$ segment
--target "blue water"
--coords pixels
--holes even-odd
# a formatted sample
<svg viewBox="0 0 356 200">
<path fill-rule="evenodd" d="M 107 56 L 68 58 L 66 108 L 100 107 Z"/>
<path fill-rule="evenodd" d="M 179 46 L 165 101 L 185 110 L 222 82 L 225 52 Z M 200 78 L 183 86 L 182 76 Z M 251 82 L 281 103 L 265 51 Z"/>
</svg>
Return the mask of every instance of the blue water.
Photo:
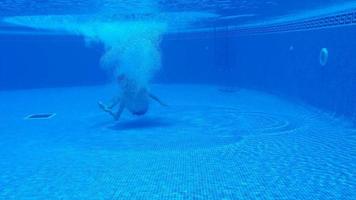
<svg viewBox="0 0 356 200">
<path fill-rule="evenodd" d="M 71 0 L 41 1 L 19 0 L 0 2 L 0 199 L 8 200 L 139 199 L 352 199 L 356 199 L 356 62 L 354 36 L 356 32 L 356 1 L 321 1 L 209 1 L 151 1 Z M 132 115 L 127 108 L 118 121 L 98 107 L 97 101 L 108 102 L 120 92 L 116 78 L 122 74 L 160 99 L 169 106 L 162 106 L 152 100 L 148 112 L 142 116 Z M 55 114 L 49 119 L 29 119 L 32 114 Z M 312 19 L 323 25 L 309 24 Z"/>
</svg>

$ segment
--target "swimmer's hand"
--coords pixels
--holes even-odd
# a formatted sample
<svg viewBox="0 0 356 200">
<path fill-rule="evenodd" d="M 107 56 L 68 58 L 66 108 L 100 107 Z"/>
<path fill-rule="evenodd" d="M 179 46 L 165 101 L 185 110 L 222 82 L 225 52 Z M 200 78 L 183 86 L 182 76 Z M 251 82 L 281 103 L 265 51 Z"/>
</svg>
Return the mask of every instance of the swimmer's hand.
<svg viewBox="0 0 356 200">
<path fill-rule="evenodd" d="M 113 112 L 111 108 L 107 106 L 103 103 L 100 101 L 98 101 L 98 104 L 99 108 L 100 108 L 105 112 L 109 113 L 114 119 L 116 121 L 118 120 L 123 109 L 123 108 L 124 107 L 120 106 L 121 109 L 120 110 L 120 112 L 116 113 Z"/>
<path fill-rule="evenodd" d="M 163 102 L 157 97 L 154 95 L 150 93 L 149 94 L 150 98 L 151 98 L 160 104 L 161 106 L 168 107 L 168 105 Z"/>
<path fill-rule="evenodd" d="M 112 112 L 112 110 L 110 108 L 100 101 L 97 102 L 99 107 L 100 108 L 105 112 Z"/>
</svg>

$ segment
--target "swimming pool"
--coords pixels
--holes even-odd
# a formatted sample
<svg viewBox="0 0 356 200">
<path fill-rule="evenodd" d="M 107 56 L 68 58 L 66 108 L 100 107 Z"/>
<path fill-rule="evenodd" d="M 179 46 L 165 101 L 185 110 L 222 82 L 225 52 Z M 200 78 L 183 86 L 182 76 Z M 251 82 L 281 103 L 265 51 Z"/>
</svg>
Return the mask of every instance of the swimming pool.
<svg viewBox="0 0 356 200">
<path fill-rule="evenodd" d="M 281 1 L 114 1 L 107 0 L 70 1 L 3 1 L 0 7 L 0 199 L 199 199 L 356 199 L 356 60 L 354 55 L 356 26 L 356 1 L 336 1 L 332 4 L 316 1 L 285 2 Z M 136 100 L 124 96 L 135 91 L 136 86 L 143 87 L 167 106 L 151 100 L 149 112 L 142 116 L 131 115 L 127 106 L 118 121 L 98 107 L 97 100 L 106 104 L 122 90 L 120 102 Z M 131 80 L 123 83 L 118 77 L 124 77 Z"/>
</svg>

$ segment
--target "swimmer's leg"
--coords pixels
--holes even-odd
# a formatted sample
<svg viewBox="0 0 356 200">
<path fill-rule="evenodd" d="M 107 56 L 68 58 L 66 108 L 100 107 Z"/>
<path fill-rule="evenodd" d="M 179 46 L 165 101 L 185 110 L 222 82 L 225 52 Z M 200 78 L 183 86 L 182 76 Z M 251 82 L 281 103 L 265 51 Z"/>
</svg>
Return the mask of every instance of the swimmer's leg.
<svg viewBox="0 0 356 200">
<path fill-rule="evenodd" d="M 149 92 L 149 97 L 156 101 L 157 102 L 162 106 L 168 106 L 168 105 L 164 103 L 156 96 L 150 93 Z"/>
</svg>

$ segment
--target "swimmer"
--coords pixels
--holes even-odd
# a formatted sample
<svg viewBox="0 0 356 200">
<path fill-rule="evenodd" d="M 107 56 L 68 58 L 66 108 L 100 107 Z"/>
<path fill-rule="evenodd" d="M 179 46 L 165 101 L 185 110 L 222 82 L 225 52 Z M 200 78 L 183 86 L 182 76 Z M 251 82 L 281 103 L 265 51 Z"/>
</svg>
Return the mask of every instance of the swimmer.
<svg viewBox="0 0 356 200">
<path fill-rule="evenodd" d="M 146 87 L 141 87 L 133 80 L 128 79 L 125 75 L 119 75 L 118 80 L 121 90 L 121 94 L 119 97 L 115 97 L 109 105 L 105 105 L 105 104 L 99 101 L 98 104 L 101 109 L 106 112 L 113 116 L 114 120 L 118 120 L 125 108 L 135 115 L 144 115 L 148 111 L 149 105 L 149 100 L 150 98 L 154 100 L 163 106 L 168 106 L 160 100 L 160 99 L 149 92 Z M 114 113 L 113 108 L 118 104 L 118 110 Z"/>
</svg>

